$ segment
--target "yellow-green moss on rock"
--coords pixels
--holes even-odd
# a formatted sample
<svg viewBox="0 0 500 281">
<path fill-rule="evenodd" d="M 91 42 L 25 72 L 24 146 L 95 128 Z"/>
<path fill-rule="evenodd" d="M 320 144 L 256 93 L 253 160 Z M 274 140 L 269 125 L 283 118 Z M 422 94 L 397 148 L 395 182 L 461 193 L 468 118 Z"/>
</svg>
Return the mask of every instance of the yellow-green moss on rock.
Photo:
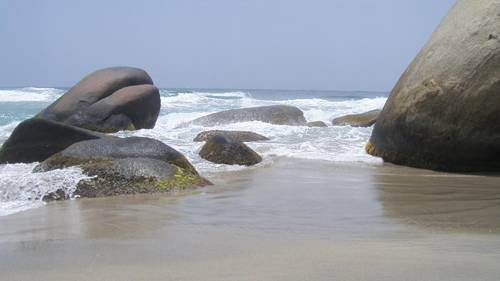
<svg viewBox="0 0 500 281">
<path fill-rule="evenodd" d="M 159 191 L 168 191 L 174 189 L 183 189 L 198 186 L 210 185 L 211 183 L 207 180 L 203 178 L 198 175 L 179 167 L 173 165 L 175 169 L 175 173 L 169 178 L 156 181 L 155 186 Z"/>
<path fill-rule="evenodd" d="M 339 117 L 332 120 L 332 125 L 337 126 L 342 126 L 363 127 L 369 127 L 373 125 L 377 120 L 379 114 L 380 114 L 381 110 L 372 110 L 367 112 L 359 114 L 352 114 Z"/>
<path fill-rule="evenodd" d="M 144 138 L 132 138 L 130 139 L 82 142 L 73 145 L 67 149 L 52 156 L 35 167 L 34 172 L 42 172 L 74 166 L 80 167 L 85 174 L 92 178 L 80 181 L 73 195 L 78 195 L 82 197 L 99 197 L 128 194 L 165 192 L 170 190 L 196 187 L 210 184 L 210 182 L 199 175 L 195 169 L 183 155 L 173 149 L 158 141 Z M 66 198 L 69 196 L 62 196 L 58 198 Z"/>
</svg>

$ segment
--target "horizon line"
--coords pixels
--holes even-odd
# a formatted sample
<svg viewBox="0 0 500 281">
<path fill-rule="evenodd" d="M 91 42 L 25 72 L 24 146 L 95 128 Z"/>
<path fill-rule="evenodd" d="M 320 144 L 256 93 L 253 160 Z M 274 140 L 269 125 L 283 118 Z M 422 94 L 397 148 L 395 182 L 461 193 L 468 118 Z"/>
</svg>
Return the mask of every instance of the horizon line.
<svg viewBox="0 0 500 281">
<path fill-rule="evenodd" d="M 165 90 L 173 89 L 178 90 L 182 89 L 191 90 L 237 90 L 246 91 L 244 90 L 255 91 L 300 91 L 323 92 L 361 92 L 384 93 L 390 93 L 390 90 L 356 90 L 334 89 L 296 89 L 274 88 L 244 88 L 212 87 L 163 87 L 155 85 L 159 89 L 167 89 Z M 10 89 L 33 88 L 43 88 L 64 89 L 68 89 L 73 86 L 36 86 L 30 85 L 26 86 L 8 86 L 0 85 L 0 89 Z"/>
</svg>

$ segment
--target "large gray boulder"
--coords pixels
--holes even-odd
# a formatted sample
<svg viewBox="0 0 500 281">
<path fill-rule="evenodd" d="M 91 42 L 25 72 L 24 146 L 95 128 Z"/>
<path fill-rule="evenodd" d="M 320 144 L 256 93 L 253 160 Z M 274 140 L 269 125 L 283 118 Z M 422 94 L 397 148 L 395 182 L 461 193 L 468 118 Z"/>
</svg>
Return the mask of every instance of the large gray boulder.
<svg viewBox="0 0 500 281">
<path fill-rule="evenodd" d="M 284 125 L 301 126 L 307 123 L 301 110 L 296 107 L 283 105 L 274 105 L 272 106 L 265 106 L 246 108 L 228 110 L 211 114 L 206 116 L 201 117 L 191 121 L 192 124 L 204 126 L 210 126 L 221 125 L 240 122 L 257 121 L 280 125 Z"/>
<path fill-rule="evenodd" d="M 202 158 L 211 162 L 219 164 L 238 165 L 242 165 L 249 166 L 254 165 L 262 161 L 261 155 L 259 155 L 249 147 L 242 142 L 234 141 L 223 136 L 214 136 L 207 141 L 202 148 L 199 153 Z"/>
<path fill-rule="evenodd" d="M 366 112 L 358 114 L 351 114 L 339 117 L 336 118 L 332 120 L 332 125 L 337 126 L 341 126 L 364 127 L 369 127 L 376 123 L 378 117 L 381 111 L 382 110 L 375 109 L 377 110 L 373 110 Z"/>
<path fill-rule="evenodd" d="M 209 131 L 205 131 L 200 133 L 195 137 L 193 141 L 198 142 L 207 141 L 215 136 L 221 136 L 233 141 L 240 142 L 244 142 L 265 141 L 270 139 L 260 134 L 248 131 L 235 131 L 213 130 Z"/>
<path fill-rule="evenodd" d="M 9 163 L 27 163 L 43 161 L 54 154 L 63 150 L 74 143 L 86 140 L 96 139 L 106 137 L 102 134 L 52 121 L 38 118 L 31 118 L 20 123 L 14 130 L 8 139 L 5 141 L 0 149 L 0 164 Z"/>
<path fill-rule="evenodd" d="M 161 102 L 158 89 L 153 85 L 153 81 L 145 71 L 137 68 L 127 67 L 113 67 L 96 71 L 87 76 L 51 105 L 39 113 L 37 117 L 65 123 L 92 130 L 103 132 L 115 132 L 126 129 L 154 128 L 160 110 Z"/>
<path fill-rule="evenodd" d="M 370 141 L 367 145 L 367 152 L 373 155 L 380 156 L 386 161 L 410 166 L 451 171 L 500 171 L 500 2 L 495 0 L 458 0 L 434 33 L 429 41 L 402 75 L 392 91 L 386 104 L 375 125 Z"/>
<path fill-rule="evenodd" d="M 111 138 L 83 141 L 72 145 L 47 159 L 35 167 L 34 172 L 42 172 L 74 166 L 80 167 L 85 174 L 93 178 L 82 180 L 78 183 L 74 194 L 83 197 L 98 197 L 125 194 L 146 193 L 154 193 L 207 185 L 209 181 L 200 176 L 191 164 L 181 153 L 157 140 L 146 138 L 132 137 L 134 138 Z M 44 199 L 63 199 L 69 195 L 56 192 Z"/>
</svg>

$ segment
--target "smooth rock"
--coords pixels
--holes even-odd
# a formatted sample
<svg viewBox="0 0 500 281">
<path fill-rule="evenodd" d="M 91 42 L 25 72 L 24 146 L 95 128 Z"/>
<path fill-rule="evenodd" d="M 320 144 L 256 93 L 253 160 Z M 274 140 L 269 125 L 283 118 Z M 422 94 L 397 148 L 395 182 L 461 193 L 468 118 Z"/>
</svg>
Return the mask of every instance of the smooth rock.
<svg viewBox="0 0 500 281">
<path fill-rule="evenodd" d="M 211 162 L 219 164 L 238 165 L 244 165 L 249 166 L 254 165 L 262 161 L 262 157 L 242 142 L 238 142 L 230 140 L 222 136 L 214 136 L 207 141 L 202 148 L 199 153 L 202 158 Z"/>
<path fill-rule="evenodd" d="M 244 142 L 265 141 L 270 139 L 254 132 L 244 131 L 235 131 L 213 130 L 205 131 L 200 133 L 195 137 L 193 141 L 198 142 L 206 141 L 215 136 L 221 136 L 226 138 L 232 141 L 239 142 Z"/>
<path fill-rule="evenodd" d="M 158 89 L 153 85 L 153 81 L 145 71 L 137 68 L 127 67 L 113 67 L 95 71 L 76 84 L 66 93 L 48 107 L 39 113 L 37 117 L 70 124 L 89 129 L 104 132 L 115 132 L 125 129 L 153 128 L 159 112 L 161 102 Z"/>
<path fill-rule="evenodd" d="M 115 139 L 95 140 L 79 142 L 52 156 L 35 167 L 34 172 L 41 172 L 73 166 L 79 166 L 84 173 L 93 178 L 80 181 L 73 195 L 77 195 L 81 197 L 98 197 L 127 194 L 164 192 L 179 189 L 191 188 L 211 184 L 209 181 L 200 176 L 184 156 L 172 148 L 156 140 L 145 138 L 117 138 Z M 44 200 L 65 199 L 70 195 L 55 191 L 54 196 L 50 196 Z"/>
<path fill-rule="evenodd" d="M 160 110 L 161 103 L 159 91 L 154 85 L 139 85 L 137 86 L 131 86 L 120 89 L 111 95 L 70 116 L 65 122 L 72 125 L 92 130 L 104 132 L 114 132 L 127 129 L 131 130 L 143 128 L 150 129 L 154 127 Z"/>
<path fill-rule="evenodd" d="M 307 125 L 309 127 L 328 127 L 328 126 L 325 122 L 321 121 L 315 121 L 311 122 L 308 122 Z"/>
<path fill-rule="evenodd" d="M 68 164 L 72 164 L 73 158 L 78 163 L 84 162 L 96 159 L 109 159 L 132 158 L 147 158 L 159 160 L 176 165 L 191 172 L 196 173 L 195 169 L 181 153 L 160 141 L 154 139 L 141 137 L 131 137 L 127 138 L 108 138 L 85 141 L 78 142 L 70 146 L 55 157 L 50 158 L 40 164 L 37 169 L 43 171 L 61 168 L 68 167 Z"/>
<path fill-rule="evenodd" d="M 0 164 L 9 163 L 24 163 L 41 162 L 54 154 L 63 150 L 75 143 L 81 141 L 102 138 L 106 136 L 102 134 L 52 121 L 38 118 L 31 118 L 20 123 L 14 130 L 8 139 L 5 141 L 0 150 Z"/>
<path fill-rule="evenodd" d="M 192 124 L 204 126 L 213 126 L 240 122 L 259 121 L 279 125 L 286 125 L 301 126 L 307 123 L 301 110 L 296 107 L 283 105 L 275 105 L 271 106 L 265 106 L 246 108 L 228 110 L 211 114 L 206 116 L 201 117 L 191 121 Z"/>
<path fill-rule="evenodd" d="M 393 89 L 374 129 L 366 148 L 368 153 L 381 157 L 386 161 L 416 167 L 459 172 L 478 171 L 500 171 L 500 42 L 498 38 L 500 34 L 500 2 L 493 0 L 458 0 L 424 47 L 403 74 Z"/>
<path fill-rule="evenodd" d="M 341 126 L 364 127 L 369 127 L 376 123 L 379 114 L 380 114 L 381 110 L 372 110 L 367 112 L 359 114 L 352 114 L 339 117 L 332 120 L 332 125 L 337 126 Z"/>
</svg>

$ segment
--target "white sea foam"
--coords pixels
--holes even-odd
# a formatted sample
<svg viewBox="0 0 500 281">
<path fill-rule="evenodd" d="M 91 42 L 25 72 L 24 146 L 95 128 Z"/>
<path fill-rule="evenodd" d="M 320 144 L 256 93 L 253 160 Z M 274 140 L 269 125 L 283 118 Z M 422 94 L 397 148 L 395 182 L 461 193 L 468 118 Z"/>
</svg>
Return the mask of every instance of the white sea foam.
<svg viewBox="0 0 500 281">
<path fill-rule="evenodd" d="M 42 198 L 46 195 L 59 190 L 63 190 L 67 194 L 72 194 L 74 191 L 78 182 L 83 179 L 88 179 L 89 177 L 82 174 L 81 170 L 75 167 L 41 173 L 32 173 L 31 171 L 37 163 L 29 164 L 8 164 L 0 165 L 0 216 L 6 215 L 40 206 L 44 204 Z"/>
<path fill-rule="evenodd" d="M 247 143 L 266 159 L 276 157 L 284 157 L 324 160 L 341 163 L 365 163 L 372 164 L 381 163 L 381 159 L 365 154 L 364 147 L 371 133 L 372 128 L 355 128 L 348 126 L 342 126 L 323 128 L 311 128 L 304 126 L 282 126 L 259 122 L 243 122 L 209 127 L 187 124 L 191 120 L 215 112 L 226 109 L 268 105 L 283 104 L 296 106 L 303 110 L 307 121 L 323 121 L 329 124 L 333 118 L 346 114 L 359 113 L 383 107 L 386 97 L 380 97 L 334 101 L 316 98 L 307 99 L 275 100 L 260 100 L 242 92 L 220 93 L 182 93 L 168 97 L 162 97 L 162 106 L 166 112 L 158 120 L 155 129 L 119 133 L 120 136 L 140 136 L 156 138 L 172 146 L 185 154 L 201 172 L 207 173 L 230 170 L 234 167 L 222 166 L 209 163 L 200 158 L 197 154 L 202 144 L 192 142 L 193 138 L 201 131 L 216 129 L 227 130 L 244 130 L 256 132 L 271 138 L 270 141 L 263 142 Z M 174 109 L 181 112 L 168 112 Z M 220 99 L 221 96 L 232 99 Z"/>
<path fill-rule="evenodd" d="M 14 121 L 2 126 L 0 126 L 0 144 L 4 142 L 10 135 L 11 133 L 20 122 L 18 121 Z"/>
<path fill-rule="evenodd" d="M 252 148 L 262 155 L 265 160 L 256 167 L 270 165 L 278 157 L 324 160 L 337 163 L 376 165 L 382 161 L 365 153 L 364 148 L 373 128 L 355 128 L 348 126 L 342 126 L 323 128 L 310 128 L 306 126 L 282 126 L 259 122 L 243 122 L 211 127 L 188 124 L 193 119 L 216 112 L 228 109 L 280 104 L 296 106 L 303 111 L 308 121 L 323 121 L 330 125 L 332 119 L 345 114 L 358 113 L 382 108 L 386 100 L 386 97 L 379 97 L 355 99 L 342 99 L 304 98 L 284 100 L 272 100 L 272 95 L 260 100 L 249 94 L 237 91 L 216 93 L 206 92 L 191 92 L 173 93 L 162 89 L 161 94 L 162 106 L 160 115 L 154 129 L 146 129 L 130 132 L 119 132 L 118 136 L 140 136 L 158 139 L 178 150 L 189 159 L 200 173 L 207 175 L 224 171 L 235 171 L 249 168 L 241 166 L 217 165 L 201 159 L 198 153 L 204 143 L 194 143 L 193 138 L 200 132 L 213 129 L 251 131 L 270 137 L 271 141 L 246 143 Z M 0 165 L 0 216 L 42 205 L 40 198 L 45 194 L 61 188 L 71 191 L 79 180 L 85 177 L 79 169 L 68 169 L 36 174 L 31 173 L 34 164 L 21 164 L 17 165 Z M 0 101 L 53 101 L 62 94 L 62 90 L 52 89 L 26 88 L 17 90 L 0 90 Z M 0 144 L 4 141 L 23 118 L 16 120 L 9 116 L 0 127 Z M 37 108 L 33 115 L 42 108 Z M 6 95 L 6 91 L 13 92 Z"/>
<path fill-rule="evenodd" d="M 0 90 L 0 103 L 3 102 L 50 102 L 56 100 L 65 91 L 63 90 L 52 88 L 40 88 L 28 87 L 30 88 L 10 89 L 4 89 Z"/>
</svg>

